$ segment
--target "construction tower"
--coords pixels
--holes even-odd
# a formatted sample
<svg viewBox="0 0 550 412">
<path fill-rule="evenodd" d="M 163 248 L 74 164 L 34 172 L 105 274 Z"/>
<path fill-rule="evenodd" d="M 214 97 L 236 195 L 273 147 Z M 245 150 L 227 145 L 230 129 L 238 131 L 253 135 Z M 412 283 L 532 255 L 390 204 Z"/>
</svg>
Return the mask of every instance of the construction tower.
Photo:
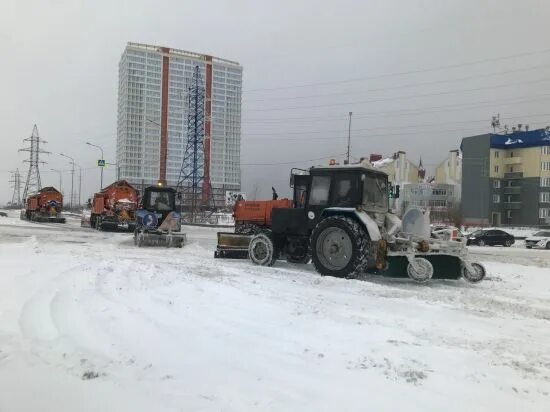
<svg viewBox="0 0 550 412">
<path fill-rule="evenodd" d="M 19 207 L 22 205 L 21 198 L 21 178 L 20 173 L 18 169 L 15 171 L 10 172 L 12 176 L 11 175 L 10 183 L 12 183 L 12 187 L 14 190 L 12 195 L 11 206 L 15 206 Z"/>
<path fill-rule="evenodd" d="M 39 168 L 40 163 L 44 164 L 46 162 L 40 161 L 39 154 L 50 154 L 39 147 L 46 142 L 39 138 L 39 136 L 37 127 L 35 123 L 31 137 L 23 140 L 25 142 L 29 142 L 30 146 L 19 150 L 25 152 L 29 152 L 29 160 L 24 161 L 29 163 L 29 170 L 27 176 L 22 200 L 25 201 L 29 193 L 34 193 L 41 189 L 41 182 Z"/>
</svg>

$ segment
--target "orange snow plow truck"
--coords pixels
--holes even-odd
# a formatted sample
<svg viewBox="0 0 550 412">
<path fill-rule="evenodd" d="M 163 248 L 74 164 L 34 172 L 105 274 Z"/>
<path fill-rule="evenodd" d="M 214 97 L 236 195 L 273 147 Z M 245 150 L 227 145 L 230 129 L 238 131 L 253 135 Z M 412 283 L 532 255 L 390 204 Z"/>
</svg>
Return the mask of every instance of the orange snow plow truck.
<svg viewBox="0 0 550 412">
<path fill-rule="evenodd" d="M 136 189 L 125 180 L 120 180 L 113 183 L 94 195 L 91 207 L 90 222 L 90 226 L 99 230 L 112 230 L 121 229 L 130 231 L 134 231 L 136 224 L 136 211 L 138 204 L 138 193 Z"/>
<path fill-rule="evenodd" d="M 63 206 L 63 195 L 53 187 L 44 187 L 36 193 L 29 196 L 26 200 L 26 208 L 21 213 L 21 219 L 24 219 L 39 222 L 65 223 L 66 219 L 61 214 Z"/>
</svg>

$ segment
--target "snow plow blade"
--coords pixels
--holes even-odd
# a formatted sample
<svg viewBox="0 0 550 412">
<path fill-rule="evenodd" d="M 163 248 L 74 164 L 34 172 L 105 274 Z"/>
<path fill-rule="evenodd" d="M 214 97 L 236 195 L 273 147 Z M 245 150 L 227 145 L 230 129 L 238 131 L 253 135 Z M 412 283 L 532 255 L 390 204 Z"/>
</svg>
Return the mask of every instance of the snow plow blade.
<svg viewBox="0 0 550 412">
<path fill-rule="evenodd" d="M 169 248 L 174 247 L 182 248 L 186 242 L 186 235 L 183 233 L 169 233 L 154 231 L 142 231 L 134 234 L 134 244 L 139 247 L 146 246 L 161 246 Z"/>
<path fill-rule="evenodd" d="M 35 216 L 31 221 L 39 222 L 44 223 L 66 223 L 66 218 L 64 217 L 58 217 L 40 216 Z"/>
<path fill-rule="evenodd" d="M 251 235 L 223 232 L 218 232 L 217 235 L 218 241 L 216 250 L 214 256 L 216 258 L 243 259 L 248 259 L 248 249 L 250 241 L 252 237 Z"/>
<path fill-rule="evenodd" d="M 440 254 L 442 255 L 418 254 L 417 257 L 422 257 L 428 260 L 433 266 L 433 279 L 451 279 L 455 280 L 462 277 L 462 266 L 461 259 L 457 256 Z M 383 276 L 399 278 L 408 278 L 407 269 L 409 262 L 406 256 L 387 256 L 387 262 L 388 264 L 385 270 L 378 272 Z"/>
</svg>

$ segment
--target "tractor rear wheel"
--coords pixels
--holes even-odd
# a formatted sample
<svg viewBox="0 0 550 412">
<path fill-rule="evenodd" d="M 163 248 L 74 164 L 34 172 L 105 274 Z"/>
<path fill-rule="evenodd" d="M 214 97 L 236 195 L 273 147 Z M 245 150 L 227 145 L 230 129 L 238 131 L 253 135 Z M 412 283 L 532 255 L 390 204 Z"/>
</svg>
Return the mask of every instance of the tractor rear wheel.
<svg viewBox="0 0 550 412">
<path fill-rule="evenodd" d="M 271 266 L 275 263 L 277 256 L 276 249 L 270 232 L 262 232 L 253 236 L 251 240 L 249 245 L 248 252 L 249 257 L 252 262 L 258 265 L 265 266 Z"/>
<path fill-rule="evenodd" d="M 367 232 L 358 222 L 350 218 L 342 216 L 334 216 L 325 219 L 318 223 L 311 236 L 311 251 L 313 263 L 316 269 L 323 276 L 350 277 L 362 270 L 367 263 L 370 240 Z"/>
</svg>

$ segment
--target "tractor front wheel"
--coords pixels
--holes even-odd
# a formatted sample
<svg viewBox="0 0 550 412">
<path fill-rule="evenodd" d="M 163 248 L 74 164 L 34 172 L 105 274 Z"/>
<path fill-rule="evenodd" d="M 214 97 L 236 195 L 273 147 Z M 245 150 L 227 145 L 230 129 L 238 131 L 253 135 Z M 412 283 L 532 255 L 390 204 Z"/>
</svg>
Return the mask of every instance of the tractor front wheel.
<svg viewBox="0 0 550 412">
<path fill-rule="evenodd" d="M 253 236 L 250 242 L 248 250 L 249 257 L 252 262 L 258 265 L 265 266 L 272 266 L 275 262 L 277 257 L 275 247 L 270 233 L 265 232 L 261 232 Z"/>
<path fill-rule="evenodd" d="M 318 223 L 311 236 L 311 246 L 312 260 L 315 267 L 320 274 L 325 276 L 346 277 L 350 277 L 359 272 L 367 264 L 370 239 L 365 229 L 356 221 L 350 218 L 342 216 L 334 216 L 325 219 Z"/>
</svg>

